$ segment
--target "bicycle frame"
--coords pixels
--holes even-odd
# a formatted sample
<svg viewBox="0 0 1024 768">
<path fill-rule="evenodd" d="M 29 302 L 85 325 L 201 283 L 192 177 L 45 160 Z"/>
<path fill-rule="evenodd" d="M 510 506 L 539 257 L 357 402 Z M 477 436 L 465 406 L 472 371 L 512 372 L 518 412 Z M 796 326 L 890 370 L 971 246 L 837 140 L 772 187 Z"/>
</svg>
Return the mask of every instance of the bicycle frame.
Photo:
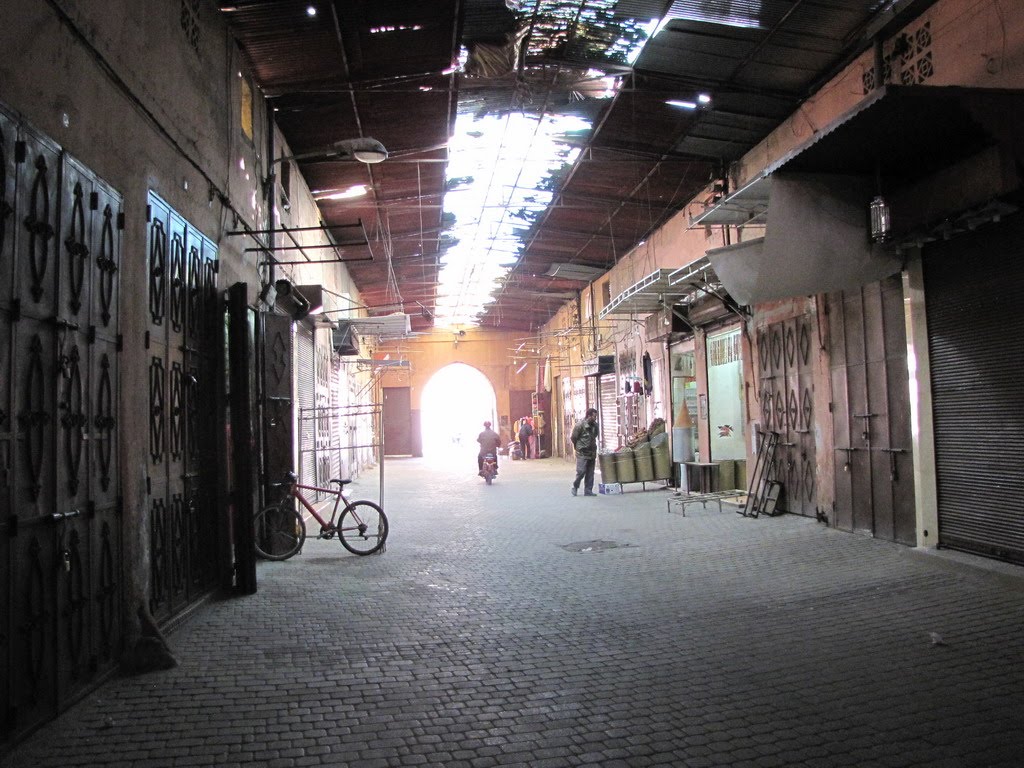
<svg viewBox="0 0 1024 768">
<path fill-rule="evenodd" d="M 296 499 L 318 522 L 322 529 L 329 530 L 336 528 L 335 521 L 337 517 L 339 503 L 345 502 L 343 508 L 349 503 L 340 486 L 336 490 L 294 483 L 289 490 L 289 495 Z M 335 501 L 329 521 L 324 520 L 302 493 L 301 490 L 321 492 L 335 496 Z M 360 524 L 357 516 L 353 514 Z"/>
<path fill-rule="evenodd" d="M 289 491 L 289 495 L 298 500 L 321 526 L 321 538 L 325 535 L 329 537 L 336 533 L 344 531 L 357 531 L 362 535 L 367 527 L 364 522 L 359 516 L 355 508 L 351 509 L 351 515 L 355 525 L 342 528 L 338 519 L 339 505 L 343 503 L 342 510 L 348 507 L 350 503 L 348 498 L 343 494 L 343 486 L 339 485 L 337 490 L 293 483 Z M 324 519 L 301 492 L 302 490 L 322 492 L 336 496 L 329 522 Z"/>
</svg>

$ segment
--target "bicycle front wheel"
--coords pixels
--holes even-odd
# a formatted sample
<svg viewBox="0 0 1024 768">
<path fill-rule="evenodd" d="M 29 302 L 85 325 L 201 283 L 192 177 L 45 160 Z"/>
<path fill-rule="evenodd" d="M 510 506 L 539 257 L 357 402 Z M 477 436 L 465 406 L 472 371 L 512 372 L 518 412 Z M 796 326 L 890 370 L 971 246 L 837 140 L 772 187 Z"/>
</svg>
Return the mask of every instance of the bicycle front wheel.
<svg viewBox="0 0 1024 768">
<path fill-rule="evenodd" d="M 355 501 L 346 506 L 341 515 L 338 525 L 339 540 L 346 549 L 356 555 L 368 555 L 379 551 L 385 544 L 389 529 L 387 519 L 381 507 L 371 501 Z"/>
<path fill-rule="evenodd" d="M 302 516 L 287 501 L 265 507 L 257 514 L 254 521 L 255 531 L 255 546 L 257 554 L 261 557 L 270 560 L 286 560 L 300 551 L 306 536 L 305 523 Z"/>
</svg>

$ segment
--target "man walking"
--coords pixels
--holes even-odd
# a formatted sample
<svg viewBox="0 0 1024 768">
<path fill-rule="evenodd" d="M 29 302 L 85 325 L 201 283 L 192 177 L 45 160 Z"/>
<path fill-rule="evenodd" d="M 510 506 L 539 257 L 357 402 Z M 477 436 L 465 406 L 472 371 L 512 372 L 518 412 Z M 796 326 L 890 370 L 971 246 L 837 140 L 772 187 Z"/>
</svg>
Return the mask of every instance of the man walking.
<svg viewBox="0 0 1024 768">
<path fill-rule="evenodd" d="M 523 460 L 530 459 L 532 454 L 530 442 L 530 438 L 533 434 L 533 426 L 529 417 L 523 417 L 520 424 L 518 436 Z"/>
<path fill-rule="evenodd" d="M 576 475 L 571 490 L 573 496 L 577 495 L 581 480 L 584 484 L 584 496 L 595 496 L 593 489 L 598 442 L 599 428 L 597 424 L 597 409 L 589 408 L 586 412 L 584 420 L 578 423 L 574 428 L 571 434 L 571 441 L 576 454 Z"/>
</svg>

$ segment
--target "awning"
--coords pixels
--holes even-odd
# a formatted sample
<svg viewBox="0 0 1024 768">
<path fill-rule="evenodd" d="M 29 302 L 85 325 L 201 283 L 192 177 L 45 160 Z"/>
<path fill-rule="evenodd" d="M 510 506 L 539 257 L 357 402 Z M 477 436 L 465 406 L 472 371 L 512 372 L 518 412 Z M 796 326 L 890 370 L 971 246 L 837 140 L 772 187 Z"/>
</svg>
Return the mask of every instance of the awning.
<svg viewBox="0 0 1024 768">
<path fill-rule="evenodd" d="M 652 313 L 672 304 L 674 291 L 669 280 L 672 269 L 660 269 L 648 275 L 622 292 L 599 312 L 599 317 L 603 319 L 611 315 L 644 315 Z"/>
<path fill-rule="evenodd" d="M 902 261 L 893 248 L 871 243 L 866 228 L 865 196 L 870 199 L 870 181 L 861 177 L 809 174 L 778 174 L 773 182 L 772 210 L 763 238 L 708 251 L 707 257 L 730 295 L 744 305 L 802 295 L 850 289 L 888 277 L 902 269 Z"/>
<path fill-rule="evenodd" d="M 411 316 L 403 313 L 395 313 L 389 315 L 366 317 L 352 317 L 342 321 L 348 324 L 360 335 L 371 335 L 386 338 L 400 338 L 411 334 Z"/>
<path fill-rule="evenodd" d="M 765 169 L 761 175 L 766 176 L 784 168 L 787 172 L 828 173 L 875 176 L 880 171 L 884 192 L 906 184 L 975 154 L 987 146 L 1006 141 L 1019 141 L 1021 116 L 1024 112 L 1024 91 L 936 86 L 901 86 L 889 85 L 873 91 L 855 106 Z"/>
<path fill-rule="evenodd" d="M 691 219 L 691 226 L 725 225 L 738 227 L 754 225 L 764 225 L 768 208 L 771 180 L 771 176 L 760 176 L 751 182 Z"/>
<path fill-rule="evenodd" d="M 601 355 L 583 363 L 583 373 L 584 377 L 590 377 L 611 374 L 615 374 L 615 357 L 612 355 Z"/>
<path fill-rule="evenodd" d="M 647 315 L 667 309 L 672 310 L 677 314 L 695 301 L 707 295 L 716 295 L 728 304 L 731 300 L 706 256 L 677 269 L 660 269 L 647 276 L 615 297 L 598 315 L 602 319 L 614 315 Z"/>
<path fill-rule="evenodd" d="M 931 174 L 972 157 L 990 147 L 999 147 L 1009 172 L 1018 159 L 1024 162 L 1024 147 L 1020 144 L 1024 129 L 1020 124 L 1024 113 L 1024 91 L 938 86 L 888 86 L 874 90 L 856 105 L 764 169 L 756 178 L 691 220 L 691 226 L 764 224 L 768 210 L 773 175 L 776 171 L 864 176 L 876 183 L 872 191 L 888 196 Z M 1006 185 L 1017 181 L 1015 177 L 1005 184 L 994 178 L 998 193 L 1011 191 Z M 984 201 L 965 201 L 963 210 Z"/>
<path fill-rule="evenodd" d="M 1017 189 L 1020 182 L 1014 168 L 1024 159 L 1021 118 L 1024 113 L 1024 91 L 930 86 L 886 86 L 870 93 L 861 102 L 769 166 L 751 182 L 692 220 L 692 225 L 724 224 L 729 225 L 764 224 L 765 238 L 707 252 L 708 257 L 729 293 L 742 304 L 858 287 L 898 272 L 902 265 L 895 244 L 920 239 L 921 229 Z M 893 234 L 888 247 L 870 243 L 868 229 L 868 203 L 881 193 L 892 208 Z"/>
</svg>

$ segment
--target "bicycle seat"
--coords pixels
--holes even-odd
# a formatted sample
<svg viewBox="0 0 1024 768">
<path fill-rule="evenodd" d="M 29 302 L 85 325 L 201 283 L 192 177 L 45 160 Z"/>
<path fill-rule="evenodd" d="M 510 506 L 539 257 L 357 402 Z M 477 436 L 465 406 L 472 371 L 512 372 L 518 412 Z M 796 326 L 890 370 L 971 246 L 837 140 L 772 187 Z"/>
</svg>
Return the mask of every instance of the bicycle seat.
<svg viewBox="0 0 1024 768">
<path fill-rule="evenodd" d="M 289 486 L 294 485 L 297 481 L 297 476 L 294 472 L 288 471 L 283 474 L 281 482 L 271 482 L 267 485 L 271 487 Z"/>
<path fill-rule="evenodd" d="M 352 479 L 332 479 L 328 482 L 332 483 L 336 483 L 343 486 L 352 482 Z"/>
</svg>

